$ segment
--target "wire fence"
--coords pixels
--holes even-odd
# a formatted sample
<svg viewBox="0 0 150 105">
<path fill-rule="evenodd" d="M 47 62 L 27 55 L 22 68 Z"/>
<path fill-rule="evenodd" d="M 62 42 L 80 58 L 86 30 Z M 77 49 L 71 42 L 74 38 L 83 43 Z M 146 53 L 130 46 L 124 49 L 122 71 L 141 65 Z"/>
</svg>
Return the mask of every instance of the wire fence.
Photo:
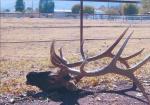
<svg viewBox="0 0 150 105">
<path fill-rule="evenodd" d="M 78 37 L 67 37 L 67 35 L 70 35 L 70 32 L 65 32 L 70 30 L 71 29 L 72 29 L 77 35 L 79 30 L 78 30 L 80 26 L 79 27 L 78 23 L 72 25 L 72 19 L 79 19 L 79 15 L 73 14 L 64 14 L 60 16 L 54 17 L 54 14 L 41 14 L 37 13 L 33 14 L 29 13 L 28 14 L 24 13 L 25 14 L 19 13 L 1 13 L 1 18 L 10 18 L 10 22 L 9 23 L 9 19 L 6 22 L 7 25 L 2 26 L 0 30 L 7 31 L 9 32 L 3 33 L 3 37 L 5 37 L 5 34 L 10 34 L 6 37 L 13 37 L 9 35 L 21 34 L 19 35 L 21 36 L 25 35 L 23 32 L 31 32 L 30 35 L 26 35 L 29 37 L 29 41 L 27 37 L 26 37 L 24 42 L 23 37 L 20 42 L 18 38 L 10 38 L 12 39 L 7 41 L 7 38 L 3 40 L 0 40 L 0 45 L 2 54 L 0 58 L 16 59 L 35 58 L 47 58 L 49 54 L 49 47 L 52 41 L 53 41 L 51 37 L 41 38 L 36 38 L 44 34 L 44 36 L 48 35 L 47 32 L 48 33 L 54 29 L 56 33 L 58 29 L 63 29 L 59 31 L 66 31 L 61 35 L 65 35 L 64 39 L 62 37 L 55 40 L 56 41 L 61 43 L 62 44 L 66 43 L 69 45 L 73 46 L 72 49 L 68 49 L 69 51 L 72 50 L 75 52 L 77 52 L 79 41 Z M 126 19 L 131 22 L 130 18 L 133 19 L 140 21 L 142 20 L 137 20 L 139 19 L 146 19 L 142 21 L 148 23 L 150 15 L 142 18 L 139 15 L 137 19 L 131 17 L 129 18 L 125 17 L 121 16 L 121 17 L 109 15 L 96 15 L 98 14 L 90 15 L 86 15 L 88 14 L 84 15 L 84 19 L 90 20 L 96 20 L 96 23 L 95 23 L 84 25 L 85 30 L 90 30 L 87 28 L 92 28 L 91 30 L 99 28 L 109 28 L 109 31 L 113 26 L 113 29 L 120 28 L 118 27 L 125 28 L 130 24 L 126 24 L 120 25 L 120 23 L 116 25 L 117 24 L 113 24 L 110 26 L 107 24 L 102 24 L 102 25 L 98 22 L 98 19 L 104 21 L 102 20 L 112 21 L 117 22 L 115 21 L 120 21 L 120 20 L 125 22 L 126 21 L 122 19 Z M 115 40 L 117 36 L 114 36 L 100 37 L 97 35 L 95 35 L 95 38 L 86 37 L 84 40 L 88 42 L 89 45 L 89 42 L 91 46 L 95 46 L 92 44 L 95 43 L 99 40 L 102 41 L 99 43 L 110 42 L 111 42 Z M 146 43 L 149 42 L 150 38 L 147 34 L 146 36 L 141 36 L 132 37 L 131 40 L 136 40 L 136 42 L 138 42 L 137 40 L 143 40 L 141 41 L 145 43 L 139 46 L 143 46 L 148 44 Z M 23 21 L 26 22 L 25 24 L 21 21 L 19 21 L 25 17 L 31 17 L 30 21 L 34 20 L 35 17 L 36 19 L 36 14 L 39 19 L 33 22 L 29 22 L 30 24 L 29 23 L 28 25 L 28 20 Z M 148 24 L 149 25 L 142 24 L 144 25 L 140 25 L 136 24 L 138 25 L 134 25 L 131 27 L 138 28 L 144 28 L 148 29 L 150 25 Z M 54 20 L 50 18 L 63 19 L 68 19 L 67 23 L 63 22 L 65 20 L 58 21 L 56 25 L 55 22 L 49 21 L 50 20 Z M 40 20 L 45 20 L 45 17 L 48 21 L 43 21 L 39 24 L 35 23 Z M 46 24 L 42 22 L 51 22 L 47 24 Z M 46 33 L 42 32 L 44 28 L 45 32 L 46 29 Z M 36 39 L 32 39 L 32 34 L 35 38 Z M 64 23 L 66 24 L 60 24 L 58 23 L 60 22 Z M 19 18 L 17 21 L 14 19 Z M 13 20 L 11 20 L 12 17 L 14 17 Z M 12 30 L 13 31 L 15 32 L 13 34 Z M 75 31 L 73 30 L 77 30 L 78 31 Z M 29 18 L 25 18 L 26 19 L 28 19 Z M 15 39 L 15 41 L 12 40 Z M 73 44 L 70 43 L 73 42 Z M 57 33 L 55 34 L 58 35 Z"/>
<path fill-rule="evenodd" d="M 38 40 L 40 41 L 36 40 L 37 41 L 31 40 L 33 41 L 2 41 L 0 42 L 1 44 L 5 44 L 18 43 L 18 44 L 23 43 L 46 43 L 51 42 L 54 40 L 42 40 L 44 41 Z M 91 41 L 98 40 L 96 41 L 101 40 L 114 40 L 117 38 L 88 38 L 83 40 L 87 41 Z M 78 41 L 81 39 L 63 39 L 61 40 L 56 40 L 54 41 L 60 42 L 67 42 Z M 129 38 L 132 40 L 150 40 L 150 37 L 146 37 L 144 38 Z M 125 39 L 124 37 L 123 39 Z"/>
<path fill-rule="evenodd" d="M 94 19 L 101 20 L 108 20 L 113 21 L 128 22 L 132 23 L 137 22 L 146 22 L 146 21 L 150 22 L 150 15 L 129 15 L 131 16 L 125 15 L 120 15 L 104 14 L 84 14 L 84 19 L 91 19 L 96 20 Z M 55 18 L 68 19 L 70 18 L 75 19 L 79 19 L 80 17 L 80 15 L 79 14 L 75 14 L 66 12 L 50 13 L 11 13 L 1 12 L 0 15 L 0 17 L 15 17 L 19 18 L 23 17 L 38 18 Z"/>
</svg>

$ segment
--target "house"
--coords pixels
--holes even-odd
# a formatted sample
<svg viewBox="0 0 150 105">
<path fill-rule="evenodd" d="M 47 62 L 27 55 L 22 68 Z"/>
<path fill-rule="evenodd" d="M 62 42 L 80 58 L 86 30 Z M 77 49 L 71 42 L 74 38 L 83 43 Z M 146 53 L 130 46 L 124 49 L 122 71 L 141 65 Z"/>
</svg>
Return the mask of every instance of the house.
<svg viewBox="0 0 150 105">
<path fill-rule="evenodd" d="M 144 14 L 149 15 L 150 15 L 150 12 L 148 12 Z"/>
<path fill-rule="evenodd" d="M 55 8 L 53 17 L 58 18 L 63 18 L 71 15 L 72 14 L 72 10 L 67 9 L 69 10 L 65 9 L 58 9 L 60 10 L 56 9 Z"/>
</svg>

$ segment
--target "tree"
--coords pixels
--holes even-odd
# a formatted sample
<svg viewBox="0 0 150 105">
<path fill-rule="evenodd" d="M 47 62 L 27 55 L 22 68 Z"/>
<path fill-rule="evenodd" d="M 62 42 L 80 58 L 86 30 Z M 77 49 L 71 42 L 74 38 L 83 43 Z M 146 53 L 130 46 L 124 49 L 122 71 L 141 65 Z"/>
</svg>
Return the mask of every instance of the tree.
<svg viewBox="0 0 150 105">
<path fill-rule="evenodd" d="M 73 6 L 72 9 L 72 13 L 78 14 L 80 11 L 80 4 L 77 4 Z"/>
<path fill-rule="evenodd" d="M 83 9 L 83 13 L 93 14 L 95 10 L 94 11 L 94 7 L 90 6 L 84 6 Z M 72 9 L 72 13 L 78 14 L 79 12 L 80 14 L 80 4 L 77 4 L 73 6 Z"/>
<path fill-rule="evenodd" d="M 133 15 L 138 14 L 139 10 L 137 6 L 132 4 L 128 4 L 124 6 L 124 15 Z"/>
<path fill-rule="evenodd" d="M 10 10 L 8 9 L 6 9 L 2 12 L 10 12 Z"/>
<path fill-rule="evenodd" d="M 142 12 L 145 13 L 150 12 L 150 0 L 142 0 Z"/>
<path fill-rule="evenodd" d="M 25 4 L 23 0 L 18 0 L 16 1 L 15 10 L 19 12 L 23 12 L 25 9 Z"/>
<path fill-rule="evenodd" d="M 54 9 L 55 5 L 53 1 L 49 0 L 40 0 L 39 7 L 39 12 L 42 13 L 54 13 Z"/>
<path fill-rule="evenodd" d="M 90 14 L 94 14 L 94 10 L 95 12 L 94 7 L 90 6 L 85 6 L 83 10 L 84 13 Z"/>
<path fill-rule="evenodd" d="M 124 8 L 126 4 L 121 4 L 118 9 L 120 15 L 124 15 Z"/>
<path fill-rule="evenodd" d="M 105 8 L 104 11 L 106 14 L 115 15 L 121 14 L 120 13 L 120 12 L 119 8 L 115 7 L 117 8 L 113 7 L 109 7 L 111 8 Z"/>
</svg>

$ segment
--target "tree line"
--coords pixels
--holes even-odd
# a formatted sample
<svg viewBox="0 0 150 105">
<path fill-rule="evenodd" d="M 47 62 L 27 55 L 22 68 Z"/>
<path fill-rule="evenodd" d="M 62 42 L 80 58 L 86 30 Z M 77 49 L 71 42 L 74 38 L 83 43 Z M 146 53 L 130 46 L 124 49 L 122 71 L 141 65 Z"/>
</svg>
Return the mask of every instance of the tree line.
<svg viewBox="0 0 150 105">
<path fill-rule="evenodd" d="M 107 14 L 112 14 L 127 15 L 135 15 L 139 13 L 146 13 L 150 12 L 150 0 L 142 0 L 142 2 L 140 6 L 139 5 L 131 4 L 123 4 L 118 7 L 105 7 L 103 6 L 99 8 L 99 9 L 103 11 Z M 40 0 L 39 3 L 39 10 L 37 10 L 41 13 L 54 13 L 55 4 L 53 0 Z M 18 12 L 25 12 L 25 4 L 24 0 L 16 0 L 15 10 Z M 84 6 L 83 8 L 83 12 L 89 14 L 94 14 L 95 12 L 95 8 L 91 6 Z M 72 13 L 77 14 L 79 14 L 80 10 L 80 6 L 81 5 L 77 4 L 72 7 Z M 33 8 L 26 8 L 30 11 L 33 11 Z"/>
<path fill-rule="evenodd" d="M 53 1 L 51 0 L 40 0 L 39 3 L 39 10 L 37 10 L 41 13 L 53 13 L 54 11 L 55 5 Z M 15 9 L 16 12 L 25 12 L 25 4 L 24 0 L 16 0 Z M 33 11 L 33 7 L 31 8 L 28 7 L 27 10 L 29 11 Z"/>
</svg>

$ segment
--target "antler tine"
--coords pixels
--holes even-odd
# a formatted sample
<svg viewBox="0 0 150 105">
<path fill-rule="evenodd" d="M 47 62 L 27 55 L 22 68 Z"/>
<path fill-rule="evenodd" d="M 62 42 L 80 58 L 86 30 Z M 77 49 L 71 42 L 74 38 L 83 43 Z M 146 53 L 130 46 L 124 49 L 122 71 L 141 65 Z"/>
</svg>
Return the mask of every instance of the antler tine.
<svg viewBox="0 0 150 105">
<path fill-rule="evenodd" d="M 145 64 L 146 62 L 150 61 L 150 55 L 146 57 L 145 58 L 145 59 L 134 66 L 133 67 L 128 70 L 131 70 L 133 72 L 134 72 L 139 68 Z"/>
<path fill-rule="evenodd" d="M 140 54 L 144 51 L 144 47 L 143 49 L 139 51 L 134 54 L 130 55 L 130 56 L 122 58 L 125 60 L 128 60 L 134 57 L 135 57 Z"/>
<path fill-rule="evenodd" d="M 56 41 L 52 41 L 52 43 L 50 49 L 50 59 L 52 64 L 56 66 L 57 66 L 57 64 L 54 57 L 54 50 L 53 52 L 54 46 L 54 42 Z"/>
<path fill-rule="evenodd" d="M 114 43 L 113 45 L 109 47 L 106 51 L 107 52 L 111 53 L 111 52 L 115 47 L 121 40 L 127 32 L 129 29 L 129 27 L 127 27 L 127 28 L 121 35 Z"/>
<path fill-rule="evenodd" d="M 51 53 L 51 58 L 50 58 L 53 65 L 55 66 L 59 66 L 59 62 L 57 58 L 55 58 L 53 53 Z"/>
<path fill-rule="evenodd" d="M 59 50 L 60 56 L 65 62 L 67 65 L 67 60 L 66 59 L 63 55 L 62 46 Z"/>
<path fill-rule="evenodd" d="M 97 60 L 104 57 L 109 57 L 113 58 L 114 56 L 112 53 L 112 51 L 115 47 L 121 40 L 127 32 L 129 29 L 129 27 L 127 27 L 127 28 L 120 36 L 114 43 L 113 45 L 109 47 L 106 51 L 100 54 L 93 57 L 90 57 L 86 60 L 88 61 L 92 61 Z M 70 67 L 80 66 L 81 65 L 83 61 L 80 61 L 73 63 L 67 65 Z M 120 57 L 119 61 L 121 59 Z M 122 60 L 123 60 L 123 59 L 122 58 Z M 125 63 L 125 65 L 126 65 L 126 64 Z"/>
<path fill-rule="evenodd" d="M 62 63 L 66 65 L 66 61 L 62 59 L 58 56 L 57 55 L 55 51 L 54 45 L 55 47 L 55 41 L 53 41 L 51 45 L 50 53 L 51 57 L 51 60 L 52 64 L 56 65 L 54 66 L 60 66 L 58 65 Z"/>
<path fill-rule="evenodd" d="M 121 47 L 118 52 L 113 59 L 111 63 L 112 65 L 116 65 L 116 63 L 123 51 L 129 40 L 133 33 L 133 31 L 127 38 Z"/>
<path fill-rule="evenodd" d="M 62 46 L 59 50 L 60 56 L 63 60 L 63 58 L 62 48 Z"/>
<path fill-rule="evenodd" d="M 87 56 L 82 64 L 81 63 L 80 69 L 81 73 L 85 73 L 84 69 L 85 65 L 89 62 L 87 62 Z"/>
<path fill-rule="evenodd" d="M 144 51 L 144 47 L 143 49 L 129 56 L 122 58 L 123 57 L 119 57 L 118 61 L 119 61 L 123 64 L 128 68 L 130 67 L 127 61 L 127 60 L 132 59 L 132 58 L 137 56 L 143 52 Z M 113 54 L 111 54 L 112 59 L 115 55 Z"/>
<path fill-rule="evenodd" d="M 112 51 L 121 40 L 127 32 L 129 30 L 129 27 L 127 27 L 127 29 L 125 29 L 125 31 L 119 36 L 119 38 L 114 42 L 115 43 L 110 46 L 105 52 L 103 52 L 101 55 L 97 55 L 98 56 L 92 57 L 91 59 L 89 58 L 88 60 L 90 61 L 92 61 L 92 59 L 95 60 L 103 57 L 107 57 L 108 56 L 108 57 L 112 57 L 111 55 L 114 55 L 112 54 Z M 114 56 L 113 57 L 114 57 Z"/>
</svg>

